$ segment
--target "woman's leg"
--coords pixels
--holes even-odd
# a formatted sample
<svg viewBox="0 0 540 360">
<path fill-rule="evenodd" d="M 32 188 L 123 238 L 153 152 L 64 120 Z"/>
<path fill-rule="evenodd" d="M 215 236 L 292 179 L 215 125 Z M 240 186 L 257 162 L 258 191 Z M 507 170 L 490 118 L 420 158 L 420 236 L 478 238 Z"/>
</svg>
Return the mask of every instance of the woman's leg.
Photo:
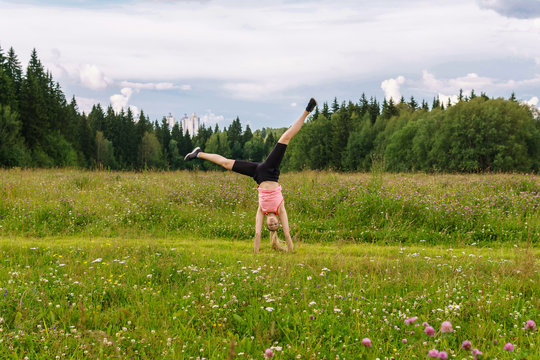
<svg viewBox="0 0 540 360">
<path fill-rule="evenodd" d="M 223 167 L 228 170 L 232 170 L 235 160 L 228 159 L 222 156 L 217 154 L 213 154 L 209 153 L 199 152 L 197 157 L 200 159 L 204 159 L 212 162 Z"/>
<path fill-rule="evenodd" d="M 292 138 L 296 135 L 302 126 L 309 113 L 314 109 L 316 105 L 316 101 L 312 98 L 308 104 L 305 110 L 297 121 L 282 135 L 278 141 L 280 143 L 287 145 Z"/>
</svg>

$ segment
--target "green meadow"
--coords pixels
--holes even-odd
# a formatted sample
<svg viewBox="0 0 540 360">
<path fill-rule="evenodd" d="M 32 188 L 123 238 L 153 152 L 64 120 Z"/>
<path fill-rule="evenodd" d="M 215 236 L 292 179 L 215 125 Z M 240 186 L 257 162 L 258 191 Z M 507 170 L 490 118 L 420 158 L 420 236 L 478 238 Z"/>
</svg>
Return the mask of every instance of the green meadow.
<svg viewBox="0 0 540 360">
<path fill-rule="evenodd" d="M 307 172 L 282 174 L 281 179 L 295 247 L 293 254 L 273 251 L 265 232 L 260 254 L 254 255 L 252 242 L 257 196 L 253 180 L 227 172 L 92 172 L 73 170 L 0 170 L 0 359 L 84 359 L 88 358 L 165 359 L 265 359 L 265 351 L 276 359 L 430 359 L 428 352 L 436 349 L 440 359 L 540 359 L 539 334 L 530 321 L 540 324 L 539 232 L 540 176 L 513 174 L 454 175 Z M 462 348 L 463 341 L 471 341 L 471 349 Z"/>
</svg>

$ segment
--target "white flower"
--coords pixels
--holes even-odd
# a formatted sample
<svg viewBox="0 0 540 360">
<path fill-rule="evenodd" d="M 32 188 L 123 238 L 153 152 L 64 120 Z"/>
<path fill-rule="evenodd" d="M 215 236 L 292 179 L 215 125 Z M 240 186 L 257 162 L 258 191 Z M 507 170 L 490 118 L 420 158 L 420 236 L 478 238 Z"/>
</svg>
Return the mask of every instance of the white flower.
<svg viewBox="0 0 540 360">
<path fill-rule="evenodd" d="M 271 312 L 275 309 L 271 307 L 270 307 L 266 307 L 265 310 L 269 312 Z"/>
<path fill-rule="evenodd" d="M 90 263 L 98 263 L 102 262 L 102 258 L 98 258 L 94 260 Z"/>
<path fill-rule="evenodd" d="M 309 307 L 310 306 L 316 305 L 316 303 L 317 302 L 313 301 L 309 303 Z"/>
</svg>

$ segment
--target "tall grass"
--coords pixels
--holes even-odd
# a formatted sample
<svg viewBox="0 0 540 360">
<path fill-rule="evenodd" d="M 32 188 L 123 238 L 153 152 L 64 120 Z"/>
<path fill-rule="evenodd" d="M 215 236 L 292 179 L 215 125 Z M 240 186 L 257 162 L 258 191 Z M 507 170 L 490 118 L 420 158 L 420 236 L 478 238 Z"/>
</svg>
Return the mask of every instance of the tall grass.
<svg viewBox="0 0 540 360">
<path fill-rule="evenodd" d="M 326 241 L 451 244 L 537 242 L 540 237 L 539 202 L 540 177 L 536 175 L 461 175 L 387 174 L 376 172 L 369 174 L 342 174 L 327 172 L 284 173 L 280 178 L 293 234 L 298 242 Z M 252 238 L 257 200 L 256 185 L 251 178 L 228 172 L 91 172 L 71 170 L 0 170 L 0 235 L 50 236 L 77 235 L 89 236 L 166 237 L 174 234 L 247 239 Z"/>
</svg>

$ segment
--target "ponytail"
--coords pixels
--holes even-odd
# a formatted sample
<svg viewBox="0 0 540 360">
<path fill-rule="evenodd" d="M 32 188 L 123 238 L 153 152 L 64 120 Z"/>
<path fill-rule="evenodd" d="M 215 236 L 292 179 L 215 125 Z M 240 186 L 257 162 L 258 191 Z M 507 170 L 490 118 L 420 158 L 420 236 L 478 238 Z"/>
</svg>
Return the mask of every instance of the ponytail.
<svg viewBox="0 0 540 360">
<path fill-rule="evenodd" d="M 280 245 L 280 240 L 277 234 L 277 231 L 270 231 L 270 235 L 271 245 L 273 249 L 282 251 L 286 251 L 286 248 L 282 247 L 281 243 Z"/>
</svg>

